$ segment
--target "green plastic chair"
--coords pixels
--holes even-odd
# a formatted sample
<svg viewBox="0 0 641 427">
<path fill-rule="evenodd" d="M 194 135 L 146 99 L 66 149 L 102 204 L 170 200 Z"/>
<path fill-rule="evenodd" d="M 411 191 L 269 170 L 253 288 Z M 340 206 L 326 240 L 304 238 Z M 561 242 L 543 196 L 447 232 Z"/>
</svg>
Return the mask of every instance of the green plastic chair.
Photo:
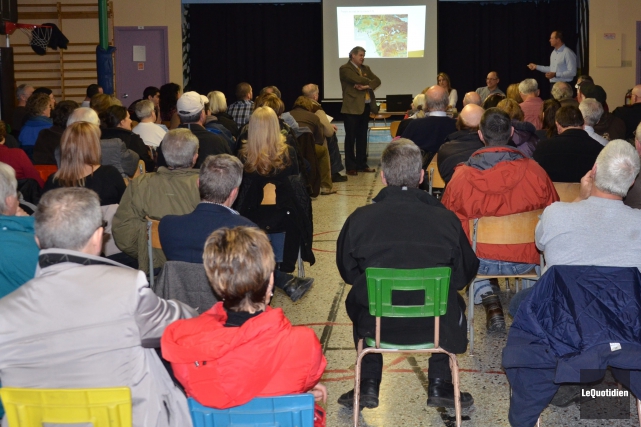
<svg viewBox="0 0 641 427">
<path fill-rule="evenodd" d="M 409 269 L 367 268 L 366 275 L 369 305 L 369 314 L 376 317 L 376 327 L 375 338 L 366 337 L 365 341 L 369 347 L 363 349 L 363 339 L 359 340 L 355 373 L 353 426 L 358 427 L 360 391 L 361 362 L 363 357 L 371 353 L 444 353 L 449 357 L 455 396 L 456 422 L 457 427 L 461 427 L 461 414 L 459 380 L 459 369 L 456 355 L 448 352 L 439 346 L 440 317 L 446 313 L 451 272 L 450 267 L 437 267 L 433 268 Z M 381 321 L 382 317 L 401 317 L 405 318 L 428 317 L 434 317 L 434 338 L 432 342 L 410 345 L 403 345 L 390 342 L 382 342 L 380 338 Z M 405 306 L 392 304 L 392 291 L 415 291 L 423 290 L 425 294 L 424 305 Z"/>
</svg>

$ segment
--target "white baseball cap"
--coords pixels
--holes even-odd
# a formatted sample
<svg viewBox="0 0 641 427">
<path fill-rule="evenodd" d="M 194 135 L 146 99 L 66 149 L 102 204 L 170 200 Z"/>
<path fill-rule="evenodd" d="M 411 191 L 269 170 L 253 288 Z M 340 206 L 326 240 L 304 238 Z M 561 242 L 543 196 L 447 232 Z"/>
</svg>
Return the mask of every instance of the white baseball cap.
<svg viewBox="0 0 641 427">
<path fill-rule="evenodd" d="M 177 113 L 184 115 L 192 115 L 198 113 L 204 109 L 204 105 L 209 102 L 208 97 L 201 95 L 194 91 L 184 93 L 178 100 L 177 103 Z"/>
</svg>

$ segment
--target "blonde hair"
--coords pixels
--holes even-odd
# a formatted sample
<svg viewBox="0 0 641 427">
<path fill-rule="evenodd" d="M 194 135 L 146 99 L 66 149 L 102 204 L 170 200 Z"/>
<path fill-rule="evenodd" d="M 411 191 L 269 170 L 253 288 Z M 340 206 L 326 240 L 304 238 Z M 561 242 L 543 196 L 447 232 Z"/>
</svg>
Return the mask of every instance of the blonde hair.
<svg viewBox="0 0 641 427">
<path fill-rule="evenodd" d="M 247 142 L 240 151 L 241 158 L 244 159 L 244 170 L 249 173 L 256 172 L 261 175 L 266 176 L 274 172 L 278 172 L 284 169 L 292 163 L 288 153 L 288 147 L 285 141 L 285 137 L 281 134 L 278 119 L 273 109 L 266 106 L 256 108 L 251 116 L 248 127 L 248 135 Z"/>
<path fill-rule="evenodd" d="M 452 91 L 451 84 L 449 76 L 445 73 L 444 72 L 440 72 L 437 76 L 437 86 L 438 84 L 438 78 L 440 77 L 444 79 L 447 83 L 447 88 L 448 94 Z"/>
<path fill-rule="evenodd" d="M 209 109 L 212 114 L 217 114 L 221 112 L 225 112 L 227 109 L 227 104 L 226 99 L 223 93 L 219 91 L 210 91 L 207 96 L 209 100 Z"/>
<path fill-rule="evenodd" d="M 120 101 L 116 98 L 110 95 L 106 94 L 102 94 L 98 93 L 93 96 L 90 101 L 90 107 L 99 115 L 104 112 L 110 107 L 114 105 L 122 105 Z"/>
<path fill-rule="evenodd" d="M 203 255 L 203 262 L 206 274 L 214 291 L 223 298 L 223 306 L 229 311 L 253 311 L 261 309 L 269 283 L 270 276 L 276 266 L 272 248 L 267 236 L 262 230 L 252 227 L 239 226 L 231 229 L 227 228 L 218 229 L 211 234 L 205 243 Z"/>
<path fill-rule="evenodd" d="M 521 108 L 517 102 L 512 99 L 506 98 L 498 103 L 497 108 L 507 113 L 511 120 L 524 121 L 524 114 Z"/>
<path fill-rule="evenodd" d="M 512 99 L 518 103 L 524 102 L 520 94 L 519 86 L 518 82 L 513 84 L 509 85 L 506 92 L 508 99 Z"/>
<path fill-rule="evenodd" d="M 76 122 L 67 127 L 63 133 L 61 138 L 60 151 L 60 169 L 55 173 L 54 178 L 64 187 L 85 187 L 85 165 L 100 165 L 101 158 L 100 137 L 101 133 L 100 129 L 97 125 L 86 122 Z"/>
</svg>

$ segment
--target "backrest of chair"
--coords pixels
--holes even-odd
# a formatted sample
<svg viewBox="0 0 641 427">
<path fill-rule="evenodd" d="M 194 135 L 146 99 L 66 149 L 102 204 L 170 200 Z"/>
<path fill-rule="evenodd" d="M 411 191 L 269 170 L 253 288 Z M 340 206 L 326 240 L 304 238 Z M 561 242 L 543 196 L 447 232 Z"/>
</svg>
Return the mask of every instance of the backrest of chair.
<svg viewBox="0 0 641 427">
<path fill-rule="evenodd" d="M 394 121 L 390 123 L 390 131 L 392 138 L 396 137 L 397 131 L 398 133 L 399 124 L 400 126 L 401 121 Z"/>
<path fill-rule="evenodd" d="M 136 170 L 132 178 L 134 179 L 139 176 L 145 173 L 146 173 L 146 169 L 145 164 L 143 160 L 139 160 L 138 163 Z"/>
<path fill-rule="evenodd" d="M 276 187 L 275 185 L 271 183 L 267 183 L 263 188 L 263 198 L 261 204 L 262 205 L 275 205 L 276 203 Z"/>
<path fill-rule="evenodd" d="M 224 427 L 231 426 L 254 427 L 272 426 L 285 427 L 314 427 L 314 399 L 312 394 L 308 393 L 301 394 L 256 398 L 243 405 L 227 409 L 220 410 L 203 406 L 191 398 L 187 399 L 194 427 Z"/>
<path fill-rule="evenodd" d="M 535 242 L 535 228 L 544 209 L 539 209 L 533 211 L 520 213 L 498 217 L 484 217 L 477 219 L 473 219 L 469 221 L 470 231 L 474 247 L 476 243 L 487 244 L 526 244 Z"/>
<path fill-rule="evenodd" d="M 0 397 L 5 408 L 8 425 L 12 427 L 27 427 L 40 426 L 45 424 L 90 424 L 96 427 L 132 427 L 132 402 L 130 389 L 126 387 L 89 389 L 40 389 L 0 388 Z"/>
<path fill-rule="evenodd" d="M 580 183 L 579 183 L 552 182 L 559 196 L 561 202 L 573 202 L 579 196 L 580 190 Z"/>
<path fill-rule="evenodd" d="M 159 237 L 159 233 L 158 229 L 160 221 L 147 217 L 148 237 L 151 242 L 151 247 L 155 249 L 162 249 L 161 243 Z"/>
<path fill-rule="evenodd" d="M 34 165 L 34 167 L 38 172 L 42 180 L 45 181 L 47 180 L 49 176 L 56 172 L 57 172 L 58 168 L 56 165 Z"/>
<path fill-rule="evenodd" d="M 432 159 L 429 164 L 427 169 L 428 173 L 428 177 L 433 188 L 445 188 L 445 183 L 439 172 L 437 164 L 437 153 Z"/>
<path fill-rule="evenodd" d="M 403 269 L 373 268 L 366 268 L 366 275 L 369 305 L 369 313 L 376 317 L 431 317 L 444 315 L 447 310 L 448 295 L 451 272 L 450 267 L 440 267 L 417 269 Z M 405 306 L 392 304 L 392 291 L 416 291 L 423 290 L 425 294 L 424 305 Z"/>
</svg>

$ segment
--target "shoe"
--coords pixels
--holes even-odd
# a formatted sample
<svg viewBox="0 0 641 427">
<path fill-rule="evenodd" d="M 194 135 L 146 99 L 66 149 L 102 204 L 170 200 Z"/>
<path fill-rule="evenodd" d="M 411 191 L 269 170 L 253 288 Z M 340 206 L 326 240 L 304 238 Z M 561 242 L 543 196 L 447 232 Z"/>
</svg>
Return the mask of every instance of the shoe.
<svg viewBox="0 0 641 427">
<path fill-rule="evenodd" d="M 487 321 L 486 325 L 488 333 L 494 333 L 505 332 L 506 327 L 504 315 L 501 303 L 498 295 L 494 294 L 486 294 L 482 296 L 482 303 L 486 311 Z"/>
<path fill-rule="evenodd" d="M 373 409 L 379 406 L 379 396 L 380 380 L 366 378 L 361 380 L 360 386 L 359 407 L 360 409 L 367 408 Z M 338 402 L 339 404 L 351 409 L 354 405 L 354 390 L 352 389 L 339 397 Z"/>
<path fill-rule="evenodd" d="M 351 176 L 355 176 L 358 175 L 357 171 L 355 170 L 347 170 L 346 174 Z"/>
<path fill-rule="evenodd" d="M 455 408 L 454 387 L 451 381 L 438 378 L 433 379 L 429 379 L 427 406 L 436 407 Z M 460 392 L 460 398 L 461 408 L 468 408 L 475 402 L 471 394 L 466 392 Z"/>
<path fill-rule="evenodd" d="M 283 290 L 290 298 L 294 302 L 298 301 L 311 287 L 314 281 L 314 279 L 310 277 L 298 278 L 300 277 L 293 277 L 284 285 Z"/>
<path fill-rule="evenodd" d="M 359 169 L 358 172 L 371 173 L 373 173 L 377 170 L 373 168 L 365 167 L 367 168 Z"/>
<path fill-rule="evenodd" d="M 337 190 L 333 189 L 329 189 L 331 190 L 321 190 L 320 195 L 329 195 L 337 193 Z"/>
<path fill-rule="evenodd" d="M 331 176 L 332 182 L 345 182 L 349 179 L 347 177 L 342 175 L 340 173 L 336 173 Z"/>
<path fill-rule="evenodd" d="M 565 407 L 569 406 L 573 403 L 579 403 L 581 395 L 580 390 L 581 390 L 580 386 L 571 384 L 562 384 L 555 395 L 550 404 L 559 407 Z"/>
</svg>

